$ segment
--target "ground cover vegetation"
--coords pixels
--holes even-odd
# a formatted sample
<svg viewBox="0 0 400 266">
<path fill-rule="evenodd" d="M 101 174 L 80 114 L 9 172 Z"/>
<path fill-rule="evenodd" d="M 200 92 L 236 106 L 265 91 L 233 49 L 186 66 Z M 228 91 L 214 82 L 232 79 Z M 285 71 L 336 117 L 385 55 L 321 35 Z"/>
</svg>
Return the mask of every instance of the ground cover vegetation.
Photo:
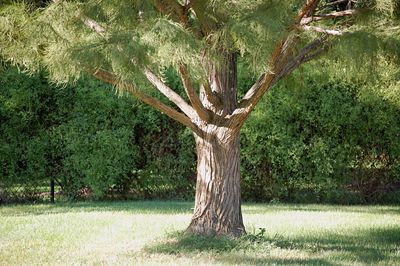
<svg viewBox="0 0 400 266">
<path fill-rule="evenodd" d="M 398 265 L 400 258 L 400 208 L 393 206 L 340 206 L 318 205 L 244 204 L 243 208 L 245 224 L 249 235 L 235 239 L 228 237 L 195 237 L 181 233 L 190 221 L 193 202 L 169 202 L 165 201 L 137 202 L 122 201 L 124 202 L 90 202 L 47 205 L 8 205 L 0 207 L 0 261 L 5 265 L 172 265 Z"/>
<path fill-rule="evenodd" d="M 128 93 L 185 126 L 194 136 L 197 158 L 197 176 L 194 214 L 187 231 L 198 234 L 230 234 L 238 236 L 245 233 L 241 211 L 240 140 L 240 131 L 250 114 L 268 90 L 306 62 L 325 54 L 331 56 L 323 61 L 324 71 L 331 75 L 341 72 L 352 78 L 351 84 L 356 84 L 372 76 L 383 65 L 387 68 L 385 74 L 396 69 L 398 62 L 398 29 L 399 5 L 397 1 L 321 1 L 317 0 L 295 1 L 228 1 L 106 1 L 95 0 L 91 1 L 42 1 L 33 5 L 25 3 L 6 4 L 1 9 L 0 53 L 7 61 L 20 65 L 32 72 L 45 68 L 51 80 L 61 83 L 76 81 L 85 73 L 114 86 L 120 94 Z M 302 157 L 302 150 L 323 154 L 324 148 L 319 138 L 309 140 L 306 136 L 303 147 L 292 147 L 290 163 L 281 166 L 281 180 L 296 174 L 296 158 Z M 109 156 L 107 166 L 97 165 L 98 172 L 92 166 L 98 164 L 97 160 L 89 160 L 87 167 L 92 179 L 98 181 L 91 184 L 94 190 L 109 178 L 121 174 L 111 167 L 117 157 Z M 246 73 L 254 76 L 253 84 L 240 93 L 238 89 L 238 65 L 241 61 Z M 167 70 L 174 71 L 179 77 L 184 91 L 174 91 L 163 78 L 163 74 Z M 312 180 L 314 176 L 322 177 L 335 169 L 328 164 L 304 160 L 309 164 L 319 164 L 318 170 L 305 179 Z M 101 132 L 91 143 L 101 143 L 109 138 L 125 134 L 119 128 L 113 136 L 110 131 Z M 120 156 L 128 155 L 116 141 L 104 144 Z M 380 158 L 380 165 L 397 167 L 386 156 Z M 86 149 L 90 147 L 84 142 L 68 148 Z M 289 189 L 284 192 L 288 198 L 294 197 L 288 182 Z M 93 149 L 92 156 L 105 157 L 101 152 Z M 71 157 L 77 166 L 84 161 Z M 77 171 L 77 175 L 86 175 L 84 171 Z M 162 94 L 168 102 L 158 99 Z M 325 185 L 321 181 L 316 191 Z M 375 154 L 366 156 L 374 158 Z"/>
</svg>

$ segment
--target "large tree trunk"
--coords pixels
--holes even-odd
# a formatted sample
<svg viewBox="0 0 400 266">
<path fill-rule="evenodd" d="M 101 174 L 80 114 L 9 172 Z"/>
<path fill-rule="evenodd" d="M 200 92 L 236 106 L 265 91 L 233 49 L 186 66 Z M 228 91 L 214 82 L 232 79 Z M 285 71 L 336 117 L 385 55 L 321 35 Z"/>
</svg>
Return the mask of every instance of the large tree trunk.
<svg viewBox="0 0 400 266">
<path fill-rule="evenodd" d="M 237 104 L 236 93 L 237 65 L 235 53 L 223 52 L 219 64 L 209 64 L 209 76 L 208 85 L 204 86 L 201 95 L 202 104 L 215 114 L 208 123 L 201 127 L 203 135 L 195 135 L 198 161 L 197 166 L 197 177 L 196 194 L 194 214 L 188 230 L 196 234 L 225 234 L 237 236 L 245 233 L 242 217 L 241 208 L 240 169 L 240 145 L 239 132 L 231 129 L 229 124 L 224 123 L 223 117 L 232 113 Z"/>
<path fill-rule="evenodd" d="M 215 134 L 212 133 L 203 138 L 196 137 L 197 154 L 198 158 L 197 169 L 197 179 L 194 215 L 188 230 L 193 233 L 198 234 L 228 234 L 238 236 L 245 233 L 245 229 L 243 223 L 241 209 L 240 168 L 240 150 L 239 137 L 235 136 L 227 141 L 222 140 Z"/>
</svg>

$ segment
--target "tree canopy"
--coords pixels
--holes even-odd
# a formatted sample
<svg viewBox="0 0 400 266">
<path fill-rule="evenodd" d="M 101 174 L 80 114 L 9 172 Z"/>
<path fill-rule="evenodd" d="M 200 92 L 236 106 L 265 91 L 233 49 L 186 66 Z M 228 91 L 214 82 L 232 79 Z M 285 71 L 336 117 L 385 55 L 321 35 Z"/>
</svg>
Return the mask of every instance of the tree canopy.
<svg viewBox="0 0 400 266">
<path fill-rule="evenodd" d="M 175 0 L 161 1 L 124 0 L 120 1 L 106 0 L 90 0 L 88 1 L 49 1 L 48 6 L 44 9 L 45 1 L 18 2 L 12 5 L 2 4 L 0 16 L 0 53 L 3 58 L 22 65 L 33 71 L 43 65 L 49 72 L 51 79 L 58 82 L 64 82 L 77 79 L 83 71 L 91 71 L 101 68 L 112 72 L 121 80 L 132 82 L 141 89 L 146 89 L 143 68 L 145 66 L 157 71 L 169 66 L 186 65 L 195 79 L 205 79 L 204 53 L 214 58 L 220 56 L 221 48 L 239 52 L 241 58 L 255 75 L 272 71 L 272 54 L 277 44 L 294 32 L 299 41 L 294 51 L 303 52 L 302 47 L 315 40 L 323 41 L 324 45 L 314 43 L 315 47 L 330 48 L 332 43 L 329 36 L 335 35 L 334 55 L 340 59 L 340 65 L 345 59 L 347 71 L 351 62 L 357 72 L 360 72 L 359 65 L 374 56 L 375 60 L 380 56 L 386 56 L 398 61 L 400 29 L 398 25 L 399 11 L 399 2 L 394 0 L 334 1 L 309 1 L 318 4 L 314 16 L 305 16 L 297 24 L 294 20 L 303 4 L 303 0 L 278 1 L 274 0 L 247 0 L 179 1 Z"/>
</svg>

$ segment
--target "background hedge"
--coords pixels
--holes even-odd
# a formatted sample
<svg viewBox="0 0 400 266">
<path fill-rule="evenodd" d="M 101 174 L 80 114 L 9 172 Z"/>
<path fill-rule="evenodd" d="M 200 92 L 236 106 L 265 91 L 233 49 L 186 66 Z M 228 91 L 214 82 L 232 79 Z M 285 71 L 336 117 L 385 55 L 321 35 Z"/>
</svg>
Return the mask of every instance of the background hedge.
<svg viewBox="0 0 400 266">
<path fill-rule="evenodd" d="M 44 73 L 33 76 L 23 75 L 14 68 L 5 66 L 0 75 L 0 202 L 48 199 L 49 181 L 53 177 L 57 182 L 59 199 L 95 198 L 161 198 L 190 199 L 194 197 L 195 175 L 195 163 L 194 142 L 190 132 L 154 110 L 127 96 L 116 94 L 113 88 L 88 78 L 83 78 L 71 86 L 59 87 L 48 83 Z M 256 109 L 242 131 L 242 192 L 244 200 L 261 201 L 354 203 L 376 202 L 400 203 L 400 94 L 386 88 L 384 84 L 373 86 L 331 78 L 323 82 L 315 80 L 306 72 L 301 83 L 295 84 L 287 82 L 273 89 Z M 183 89 L 180 82 L 173 71 L 166 69 L 164 79 L 177 90 Z M 241 77 L 239 86 L 246 89 L 252 81 L 253 77 Z"/>
</svg>

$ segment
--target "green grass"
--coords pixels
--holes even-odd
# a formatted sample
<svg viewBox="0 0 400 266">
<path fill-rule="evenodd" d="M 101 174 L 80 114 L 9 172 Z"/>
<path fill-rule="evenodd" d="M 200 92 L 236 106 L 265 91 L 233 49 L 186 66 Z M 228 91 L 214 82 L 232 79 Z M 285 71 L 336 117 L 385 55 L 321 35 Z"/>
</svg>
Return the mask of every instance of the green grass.
<svg viewBox="0 0 400 266">
<path fill-rule="evenodd" d="M 192 203 L 184 202 L 106 202 L 45 205 L 13 205 L 0 207 L 0 265 L 241 265 L 400 265 L 400 207 L 392 206 L 350 206 L 245 204 L 243 208 L 245 223 L 249 234 L 239 239 L 189 236 L 181 233 L 189 223 Z"/>
</svg>

